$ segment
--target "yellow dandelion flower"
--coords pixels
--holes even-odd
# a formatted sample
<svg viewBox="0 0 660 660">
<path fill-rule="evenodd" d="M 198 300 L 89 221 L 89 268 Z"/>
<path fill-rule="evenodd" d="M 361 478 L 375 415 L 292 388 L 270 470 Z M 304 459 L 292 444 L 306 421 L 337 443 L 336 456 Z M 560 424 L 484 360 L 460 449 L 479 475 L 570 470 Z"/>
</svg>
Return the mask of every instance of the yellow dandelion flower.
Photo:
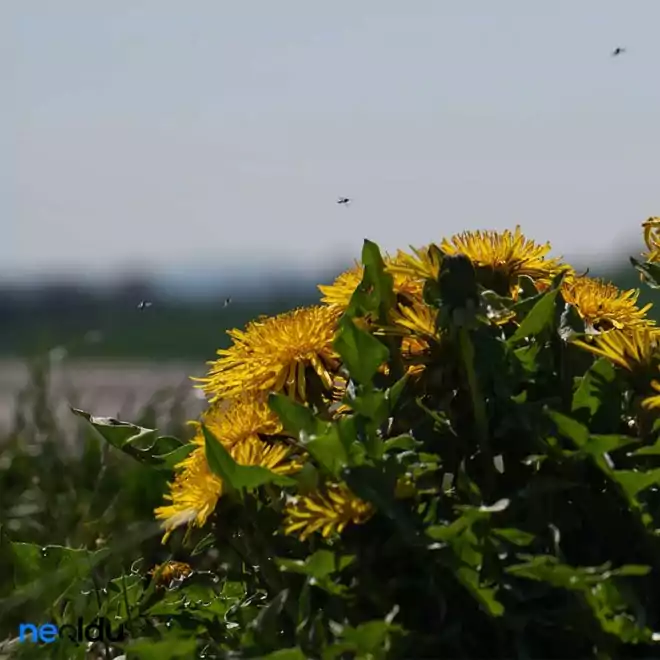
<svg viewBox="0 0 660 660">
<path fill-rule="evenodd" d="M 429 279 L 438 280 L 441 263 L 441 259 L 436 246 L 432 244 L 421 248 L 411 247 L 412 255 L 399 250 L 395 259 L 392 264 L 391 268 L 392 272 L 397 274 L 402 277 L 408 277 L 414 280 L 423 281 Z"/>
<path fill-rule="evenodd" d="M 652 368 L 658 362 L 658 331 L 653 328 L 642 326 L 632 328 L 628 330 L 619 330 L 615 329 L 593 336 L 590 341 L 574 340 L 574 344 L 596 355 L 604 357 L 618 366 L 632 372 Z"/>
<path fill-rule="evenodd" d="M 654 325 L 655 322 L 646 318 L 646 314 L 653 304 L 649 304 L 640 309 L 636 304 L 640 291 L 634 289 L 622 291 L 612 284 L 596 279 L 584 276 L 571 278 L 562 285 L 562 295 L 567 303 L 574 306 L 585 321 L 600 330 L 607 330 L 613 327 L 619 329 L 645 325 Z"/>
<path fill-rule="evenodd" d="M 646 398 L 642 401 L 642 407 L 646 409 L 650 409 L 655 410 L 660 408 L 660 382 L 656 380 L 651 381 L 651 386 L 658 394 L 653 395 Z"/>
<path fill-rule="evenodd" d="M 301 469 L 302 463 L 301 459 L 291 457 L 292 448 L 282 442 L 274 443 L 269 443 L 256 438 L 251 438 L 250 440 L 236 445 L 230 453 L 236 462 L 241 465 L 262 466 L 277 474 L 284 475 L 295 473 Z"/>
<path fill-rule="evenodd" d="M 157 587 L 169 587 L 173 583 L 184 579 L 192 574 L 193 570 L 189 564 L 183 562 L 169 561 L 162 564 L 158 564 L 148 573 L 154 577 Z"/>
<path fill-rule="evenodd" d="M 442 241 L 440 248 L 447 255 L 463 255 L 470 259 L 475 266 L 492 271 L 495 283 L 493 290 L 505 288 L 516 294 L 518 277 L 525 275 L 533 279 L 548 280 L 567 267 L 561 264 L 560 258 L 545 258 L 551 248 L 550 243 L 540 245 L 522 235 L 519 225 L 513 233 L 508 229 L 503 232 L 489 231 L 467 231 Z"/>
<path fill-rule="evenodd" d="M 207 378 L 196 379 L 203 383 L 202 388 L 211 402 L 244 394 L 251 395 L 263 392 L 276 392 L 283 391 L 304 401 L 307 397 L 307 384 L 306 371 L 309 367 L 317 374 L 325 388 L 329 390 L 332 386 L 332 374 L 339 366 L 338 356 L 333 349 L 333 342 L 336 332 L 336 324 L 339 314 L 335 308 L 323 306 L 313 306 L 250 322 L 244 330 L 232 330 L 228 332 L 234 343 L 229 349 L 218 350 L 219 359 L 209 363 L 210 369 Z"/>
<path fill-rule="evenodd" d="M 308 496 L 302 496 L 294 499 L 286 508 L 285 534 L 297 534 L 303 541 L 315 532 L 320 531 L 323 537 L 327 538 L 333 534 L 340 534 L 348 524 L 363 524 L 373 515 L 374 509 L 371 504 L 363 501 L 357 497 L 343 484 L 328 484 L 324 491 L 318 491 Z"/>
<path fill-rule="evenodd" d="M 163 539 L 164 543 L 175 528 L 184 525 L 203 527 L 209 516 L 214 510 L 223 491 L 222 481 L 211 471 L 208 465 L 203 447 L 199 447 L 193 451 L 182 465 L 183 469 L 177 473 L 173 482 L 169 484 L 170 492 L 163 497 L 171 503 L 155 509 L 156 518 L 163 521 L 163 527 L 166 533 Z"/>
<path fill-rule="evenodd" d="M 162 520 L 166 533 L 163 539 L 164 543 L 174 529 L 184 524 L 203 527 L 209 516 L 215 509 L 225 489 L 222 480 L 211 471 L 206 458 L 204 446 L 199 445 L 179 467 L 179 471 L 170 486 L 170 493 L 164 496 L 170 503 L 155 510 L 156 518 Z M 230 454 L 239 465 L 262 466 L 278 474 L 285 475 L 298 471 L 301 466 L 300 459 L 290 457 L 291 448 L 282 443 L 269 443 L 251 436 L 227 449 Z"/>
<path fill-rule="evenodd" d="M 339 275 L 331 285 L 318 285 L 319 289 L 323 295 L 322 302 L 342 310 L 346 309 L 354 292 L 360 284 L 364 275 L 364 270 L 362 264 L 357 264 L 352 268 Z M 417 280 L 399 272 L 396 267 L 397 260 L 384 256 L 385 270 L 393 276 L 393 290 L 396 295 L 409 297 L 421 294 L 423 284 Z"/>
<path fill-rule="evenodd" d="M 649 252 L 643 255 L 646 260 L 650 262 L 656 262 L 660 261 L 660 217 L 651 217 L 642 224 L 644 232 L 644 241 Z"/>
<path fill-rule="evenodd" d="M 410 337 L 415 337 L 428 341 L 438 341 L 438 332 L 436 328 L 436 322 L 437 310 L 433 309 L 420 300 L 415 300 L 412 305 L 399 305 L 392 315 L 392 331 L 403 336 Z"/>
<path fill-rule="evenodd" d="M 421 299 L 417 298 L 409 305 L 400 305 L 392 311 L 390 324 L 376 330 L 377 334 L 401 336 L 401 352 L 405 361 L 412 360 L 416 364 L 408 365 L 407 370 L 410 376 L 420 373 L 426 368 L 422 361 L 428 356 L 431 346 L 439 341 L 439 334 L 435 326 L 436 311 L 425 304 Z"/>
<path fill-rule="evenodd" d="M 354 267 L 340 274 L 331 285 L 318 285 L 318 288 L 323 295 L 321 301 L 326 304 L 344 309 L 347 307 L 353 294 L 362 281 L 363 275 L 363 268 L 361 264 L 356 264 Z"/>
<path fill-rule="evenodd" d="M 264 397 L 249 397 L 245 395 L 227 402 L 223 401 L 221 406 L 213 405 L 202 414 L 202 421 L 193 423 L 199 430 L 193 441 L 204 446 L 204 437 L 200 430 L 202 422 L 223 445 L 228 449 L 249 439 L 258 439 L 262 435 L 274 436 L 283 434 L 283 428 L 278 416 L 270 409 Z"/>
</svg>

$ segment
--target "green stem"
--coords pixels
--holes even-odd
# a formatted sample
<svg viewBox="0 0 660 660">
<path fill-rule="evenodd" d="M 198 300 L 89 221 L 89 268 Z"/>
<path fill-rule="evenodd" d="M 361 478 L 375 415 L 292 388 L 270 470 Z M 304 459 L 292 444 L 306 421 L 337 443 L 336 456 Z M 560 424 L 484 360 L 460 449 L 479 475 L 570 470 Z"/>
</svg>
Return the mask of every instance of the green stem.
<svg viewBox="0 0 660 660">
<path fill-rule="evenodd" d="M 473 344 L 466 328 L 459 328 L 458 333 L 460 351 L 466 375 L 468 388 L 470 393 L 476 432 L 483 459 L 484 471 L 487 487 L 487 494 L 490 495 L 492 488 L 492 472 L 494 467 L 492 453 L 490 446 L 488 423 L 484 398 L 481 393 L 474 366 L 475 353 Z"/>
</svg>

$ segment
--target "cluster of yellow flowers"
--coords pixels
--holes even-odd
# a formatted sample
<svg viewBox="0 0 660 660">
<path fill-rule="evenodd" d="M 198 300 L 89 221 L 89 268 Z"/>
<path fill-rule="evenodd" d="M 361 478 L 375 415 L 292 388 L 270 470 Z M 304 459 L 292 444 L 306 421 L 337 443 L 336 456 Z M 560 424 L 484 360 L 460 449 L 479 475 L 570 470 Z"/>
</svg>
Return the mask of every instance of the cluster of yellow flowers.
<svg viewBox="0 0 660 660">
<path fill-rule="evenodd" d="M 263 466 L 279 474 L 294 474 L 302 468 L 304 458 L 296 444 L 289 441 L 276 415 L 267 406 L 268 393 L 284 392 L 299 402 L 316 401 L 338 402 L 346 391 L 339 358 L 333 347 L 338 321 L 363 277 L 363 267 L 358 264 L 327 286 L 319 286 L 323 304 L 251 322 L 242 330 L 230 330 L 232 345 L 211 362 L 208 375 L 199 382 L 211 405 L 201 419 L 239 464 Z M 397 303 L 385 325 L 369 318 L 364 321 L 375 333 L 399 335 L 408 374 L 420 374 L 441 340 L 435 325 L 435 311 L 424 303 L 422 294 L 425 281 L 439 276 L 441 254 L 467 256 L 492 290 L 515 299 L 518 295 L 520 276 L 530 277 L 539 291 L 546 289 L 558 273 L 565 272 L 561 291 L 566 301 L 574 307 L 594 333 L 592 339 L 575 343 L 594 354 L 605 356 L 618 366 L 632 371 L 640 365 L 657 368 L 657 331 L 646 315 L 650 306 L 637 307 L 638 290 L 621 291 L 611 284 L 576 273 L 558 258 L 546 258 L 551 245 L 539 245 L 523 236 L 518 226 L 514 231 L 468 231 L 432 245 L 384 257 L 385 269 L 392 277 Z M 203 526 L 223 493 L 223 483 L 210 469 L 205 456 L 205 443 L 200 422 L 197 426 L 194 450 L 178 467 L 167 498 L 170 503 L 155 510 L 163 522 L 167 535 L 181 524 Z M 347 525 L 364 523 L 373 512 L 371 505 L 358 499 L 343 483 L 328 483 L 316 492 L 288 500 L 283 531 L 305 538 L 318 530 L 325 537 L 341 532 Z M 660 260 L 660 218 L 653 218 L 643 225 L 649 253 L 648 259 Z M 660 395 L 647 400 L 646 407 L 660 407 Z M 652 385 L 660 392 L 660 383 Z"/>
</svg>

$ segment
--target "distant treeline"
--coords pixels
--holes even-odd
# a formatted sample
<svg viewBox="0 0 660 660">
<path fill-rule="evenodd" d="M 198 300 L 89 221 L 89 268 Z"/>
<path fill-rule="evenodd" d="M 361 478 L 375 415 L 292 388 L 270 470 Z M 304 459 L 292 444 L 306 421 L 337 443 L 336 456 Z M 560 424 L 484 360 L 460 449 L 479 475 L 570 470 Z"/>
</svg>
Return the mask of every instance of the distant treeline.
<svg viewBox="0 0 660 660">
<path fill-rule="evenodd" d="M 203 360 L 212 358 L 217 349 L 228 344 L 225 330 L 243 326 L 247 321 L 263 314 L 269 315 L 318 301 L 319 294 L 314 281 L 270 283 L 264 294 L 257 287 L 236 291 L 229 302 L 225 296 L 208 296 L 201 300 L 170 297 L 157 287 L 146 282 L 133 282 L 114 287 L 101 288 L 68 283 L 0 289 L 0 356 L 31 356 L 55 349 L 64 349 L 70 357 L 97 357 L 139 359 Z"/>
<path fill-rule="evenodd" d="M 70 357 L 90 357 L 126 359 L 208 360 L 213 357 L 216 350 L 228 344 L 226 329 L 242 326 L 248 321 L 262 314 L 271 315 L 302 305 L 312 304 L 320 299 L 315 280 L 275 281 L 260 289 L 259 285 L 237 292 L 228 303 L 224 296 L 196 301 L 169 297 L 154 285 L 145 281 L 134 281 L 111 287 L 101 288 L 68 283 L 45 284 L 28 288 L 0 288 L 0 356 L 30 356 L 55 349 L 64 349 Z M 589 272 L 595 276 L 605 276 L 622 288 L 639 288 L 641 283 L 635 270 L 624 266 L 609 273 Z M 660 302 L 656 293 L 643 286 L 640 302 L 655 302 L 658 309 L 652 310 L 652 316 L 660 319 Z M 140 309 L 142 300 L 151 304 Z"/>
</svg>

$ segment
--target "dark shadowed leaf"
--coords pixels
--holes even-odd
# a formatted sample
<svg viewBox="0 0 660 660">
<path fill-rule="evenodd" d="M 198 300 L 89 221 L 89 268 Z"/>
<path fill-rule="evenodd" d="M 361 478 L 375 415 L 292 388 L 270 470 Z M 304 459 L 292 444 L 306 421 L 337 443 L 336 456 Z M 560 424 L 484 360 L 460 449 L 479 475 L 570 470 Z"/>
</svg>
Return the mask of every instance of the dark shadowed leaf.
<svg viewBox="0 0 660 660">
<path fill-rule="evenodd" d="M 660 289 L 660 264 L 648 262 L 641 262 L 630 256 L 630 262 L 642 275 L 643 281 L 650 287 L 654 289 Z"/>
</svg>

